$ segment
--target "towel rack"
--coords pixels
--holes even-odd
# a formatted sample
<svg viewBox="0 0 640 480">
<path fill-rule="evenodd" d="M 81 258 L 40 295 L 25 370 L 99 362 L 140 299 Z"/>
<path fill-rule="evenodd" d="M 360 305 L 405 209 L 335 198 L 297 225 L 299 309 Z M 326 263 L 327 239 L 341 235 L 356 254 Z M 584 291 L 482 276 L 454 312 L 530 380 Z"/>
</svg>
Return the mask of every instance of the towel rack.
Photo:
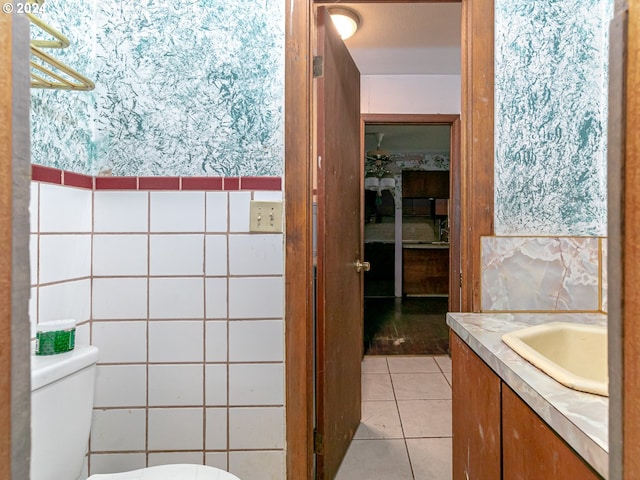
<svg viewBox="0 0 640 480">
<path fill-rule="evenodd" d="M 30 63 L 32 68 L 31 75 L 31 88 L 58 89 L 84 91 L 94 90 L 95 85 L 92 81 L 67 65 L 44 52 L 42 48 L 62 49 L 68 47 L 70 43 L 66 36 L 31 13 L 26 14 L 33 25 L 38 27 L 53 38 L 53 40 L 31 39 L 30 44 L 32 59 Z M 37 0 L 33 3 L 41 4 L 43 2 Z M 33 57 L 39 58 L 40 62 L 34 60 Z M 56 69 L 60 73 L 56 73 L 52 68 Z"/>
</svg>

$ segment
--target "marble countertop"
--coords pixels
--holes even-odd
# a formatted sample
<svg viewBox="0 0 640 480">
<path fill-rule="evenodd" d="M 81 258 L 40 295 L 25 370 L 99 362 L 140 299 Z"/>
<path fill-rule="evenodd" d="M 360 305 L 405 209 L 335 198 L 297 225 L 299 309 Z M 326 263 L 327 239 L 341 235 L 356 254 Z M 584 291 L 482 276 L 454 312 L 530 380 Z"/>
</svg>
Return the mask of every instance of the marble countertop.
<svg viewBox="0 0 640 480">
<path fill-rule="evenodd" d="M 604 314 L 592 313 L 503 313 L 497 314 L 447 313 L 447 323 L 458 336 L 487 364 L 511 388 L 596 471 L 606 479 L 608 475 L 608 430 L 609 398 L 576 391 L 560 384 L 525 360 L 503 343 L 501 338 L 504 333 L 539 324 L 557 321 L 601 325 L 606 325 L 608 317 Z"/>
</svg>

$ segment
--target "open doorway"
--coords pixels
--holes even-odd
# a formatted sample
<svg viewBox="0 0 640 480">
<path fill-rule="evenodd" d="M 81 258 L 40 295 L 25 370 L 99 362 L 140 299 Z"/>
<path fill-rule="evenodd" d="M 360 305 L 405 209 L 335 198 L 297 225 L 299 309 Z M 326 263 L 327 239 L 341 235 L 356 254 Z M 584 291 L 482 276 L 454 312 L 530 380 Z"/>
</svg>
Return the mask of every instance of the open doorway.
<svg viewBox="0 0 640 480">
<path fill-rule="evenodd" d="M 365 277 L 364 294 L 364 353 L 371 355 L 433 355 L 449 353 L 448 331 L 445 320 L 446 312 L 450 310 L 449 297 L 458 298 L 459 284 L 451 281 L 459 274 L 459 240 L 459 195 L 451 195 L 459 190 L 459 117 L 455 115 L 365 115 L 363 119 L 365 160 L 365 210 L 364 227 L 365 257 L 373 267 Z"/>
</svg>

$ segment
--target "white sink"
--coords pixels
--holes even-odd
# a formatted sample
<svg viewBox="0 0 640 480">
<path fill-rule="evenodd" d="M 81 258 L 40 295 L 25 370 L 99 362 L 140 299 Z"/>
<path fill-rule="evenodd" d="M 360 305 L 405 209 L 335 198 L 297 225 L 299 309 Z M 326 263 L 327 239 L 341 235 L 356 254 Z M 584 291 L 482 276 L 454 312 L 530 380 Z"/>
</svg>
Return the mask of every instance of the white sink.
<svg viewBox="0 0 640 480">
<path fill-rule="evenodd" d="M 608 396 L 608 369 L 607 326 L 578 324 L 561 322 L 552 322 L 511 332 L 503 335 L 502 340 L 521 356 L 560 383 L 572 389 L 600 395 Z"/>
</svg>

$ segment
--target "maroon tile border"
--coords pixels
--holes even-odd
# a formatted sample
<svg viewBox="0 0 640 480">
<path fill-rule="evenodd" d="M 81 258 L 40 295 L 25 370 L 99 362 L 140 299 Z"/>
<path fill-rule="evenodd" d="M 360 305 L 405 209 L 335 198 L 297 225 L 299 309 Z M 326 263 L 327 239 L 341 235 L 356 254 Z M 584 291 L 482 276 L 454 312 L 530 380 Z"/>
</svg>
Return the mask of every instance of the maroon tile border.
<svg viewBox="0 0 640 480">
<path fill-rule="evenodd" d="M 43 166 L 39 165 L 32 165 L 32 180 L 55 184 L 62 184 L 62 171 L 58 169 Z"/>
<path fill-rule="evenodd" d="M 182 190 L 223 190 L 223 177 L 182 177 Z"/>
<path fill-rule="evenodd" d="M 95 177 L 95 186 L 96 190 L 104 189 L 127 190 L 138 190 L 138 177 Z"/>
<path fill-rule="evenodd" d="M 180 177 L 138 177 L 138 190 L 180 190 Z"/>
<path fill-rule="evenodd" d="M 94 189 L 94 177 L 82 174 L 71 172 L 63 171 L 63 184 L 65 185 L 79 187 L 87 189 Z"/>
<path fill-rule="evenodd" d="M 243 190 L 281 190 L 281 186 L 282 182 L 280 177 L 241 177 L 240 188 Z"/>
<path fill-rule="evenodd" d="M 172 191 L 189 190 L 233 191 L 242 190 L 258 190 L 281 191 L 282 187 L 282 177 L 276 177 L 177 177 L 152 177 L 98 176 L 94 177 L 90 176 L 39 165 L 32 165 L 32 180 L 41 182 L 99 190 L 168 190 Z"/>
</svg>

